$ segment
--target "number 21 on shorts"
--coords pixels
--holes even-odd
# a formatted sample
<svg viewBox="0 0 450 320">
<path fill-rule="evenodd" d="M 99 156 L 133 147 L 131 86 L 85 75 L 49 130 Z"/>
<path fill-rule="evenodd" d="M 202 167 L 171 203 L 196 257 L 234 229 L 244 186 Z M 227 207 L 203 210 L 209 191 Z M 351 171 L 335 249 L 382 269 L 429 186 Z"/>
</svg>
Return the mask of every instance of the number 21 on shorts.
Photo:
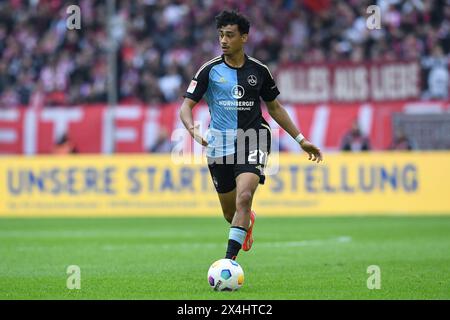
<svg viewBox="0 0 450 320">
<path fill-rule="evenodd" d="M 251 150 L 248 156 L 248 162 L 253 163 L 257 162 L 256 158 L 258 157 L 259 159 L 259 162 L 257 163 L 263 164 L 266 162 L 267 158 L 267 153 L 264 152 L 260 150 L 253 150 L 252 152 Z M 258 156 L 259 153 L 259 157 Z"/>
</svg>

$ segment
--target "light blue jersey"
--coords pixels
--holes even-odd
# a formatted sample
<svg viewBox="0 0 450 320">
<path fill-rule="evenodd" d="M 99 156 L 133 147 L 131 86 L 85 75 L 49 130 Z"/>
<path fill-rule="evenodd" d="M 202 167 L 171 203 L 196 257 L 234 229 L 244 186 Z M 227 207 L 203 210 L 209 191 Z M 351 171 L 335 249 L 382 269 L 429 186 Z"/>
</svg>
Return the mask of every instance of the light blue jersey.
<svg viewBox="0 0 450 320">
<path fill-rule="evenodd" d="M 264 64 L 253 58 L 245 55 L 245 62 L 242 67 L 236 68 L 227 64 L 222 56 L 217 57 L 204 64 L 198 71 L 191 82 L 184 96 L 198 102 L 203 96 L 207 102 L 211 116 L 211 120 L 206 138 L 208 143 L 207 152 L 207 157 L 220 157 L 236 153 L 237 129 L 247 130 L 252 129 L 258 130 L 262 124 L 267 127 L 269 126 L 262 116 L 260 101 L 260 96 L 266 101 L 273 101 L 279 93 L 269 69 Z"/>
</svg>

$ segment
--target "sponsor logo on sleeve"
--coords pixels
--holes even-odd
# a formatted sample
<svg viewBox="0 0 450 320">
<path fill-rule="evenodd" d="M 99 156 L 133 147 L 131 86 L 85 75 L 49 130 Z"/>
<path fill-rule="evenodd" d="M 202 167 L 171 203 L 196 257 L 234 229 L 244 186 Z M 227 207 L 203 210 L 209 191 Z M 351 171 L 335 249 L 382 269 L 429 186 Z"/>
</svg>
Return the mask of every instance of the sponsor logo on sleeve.
<svg viewBox="0 0 450 320">
<path fill-rule="evenodd" d="M 197 81 L 196 80 L 192 80 L 190 83 L 189 88 L 188 86 L 187 92 L 192 94 L 194 91 L 197 85 Z"/>
</svg>

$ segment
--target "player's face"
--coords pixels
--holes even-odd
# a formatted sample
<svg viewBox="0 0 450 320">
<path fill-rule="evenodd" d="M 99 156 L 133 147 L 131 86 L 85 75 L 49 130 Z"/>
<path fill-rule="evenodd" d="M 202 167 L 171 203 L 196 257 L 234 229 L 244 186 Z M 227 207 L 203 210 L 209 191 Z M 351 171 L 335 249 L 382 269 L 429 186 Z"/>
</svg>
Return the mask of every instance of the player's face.
<svg viewBox="0 0 450 320">
<path fill-rule="evenodd" d="M 247 40 L 248 35 L 240 33 L 237 25 L 227 25 L 219 29 L 219 39 L 222 50 L 225 55 L 232 55 L 242 50 L 244 44 Z"/>
</svg>

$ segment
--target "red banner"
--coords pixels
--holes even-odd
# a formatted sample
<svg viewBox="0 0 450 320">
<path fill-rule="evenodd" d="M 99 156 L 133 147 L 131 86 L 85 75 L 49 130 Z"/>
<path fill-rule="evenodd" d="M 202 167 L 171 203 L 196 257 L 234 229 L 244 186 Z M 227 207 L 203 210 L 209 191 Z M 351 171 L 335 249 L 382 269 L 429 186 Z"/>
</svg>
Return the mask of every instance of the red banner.
<svg viewBox="0 0 450 320">
<path fill-rule="evenodd" d="M 176 128 L 183 128 L 178 116 L 180 103 L 158 107 L 149 107 L 138 105 L 121 106 L 116 108 L 113 125 L 110 119 L 113 114 L 106 106 L 88 105 L 73 107 L 34 109 L 30 108 L 5 110 L 0 110 L 0 154 L 44 154 L 51 153 L 57 140 L 65 134 L 73 141 L 79 153 L 131 153 L 148 152 L 154 148 L 162 132 L 167 132 L 166 141 L 170 141 L 171 135 Z M 373 150 L 383 150 L 389 147 L 392 137 L 392 114 L 396 112 L 435 112 L 450 110 L 449 103 L 429 102 L 391 102 L 393 103 L 333 104 L 309 105 L 304 106 L 285 104 L 286 109 L 295 123 L 308 139 L 326 150 L 339 150 L 343 135 L 350 129 L 353 122 L 357 120 L 363 133 L 368 134 Z M 281 129 L 279 138 L 281 150 L 299 152 L 298 144 Z M 202 104 L 194 108 L 194 118 L 206 128 L 210 119 L 208 108 Z M 273 129 L 278 127 L 265 110 L 264 115 Z"/>
<path fill-rule="evenodd" d="M 281 101 L 292 103 L 333 103 L 394 101 L 416 99 L 420 97 L 421 88 L 420 69 L 418 62 L 410 62 L 356 63 L 322 64 L 290 64 L 280 68 L 276 74 L 278 88 L 282 88 L 280 97 Z"/>
</svg>

